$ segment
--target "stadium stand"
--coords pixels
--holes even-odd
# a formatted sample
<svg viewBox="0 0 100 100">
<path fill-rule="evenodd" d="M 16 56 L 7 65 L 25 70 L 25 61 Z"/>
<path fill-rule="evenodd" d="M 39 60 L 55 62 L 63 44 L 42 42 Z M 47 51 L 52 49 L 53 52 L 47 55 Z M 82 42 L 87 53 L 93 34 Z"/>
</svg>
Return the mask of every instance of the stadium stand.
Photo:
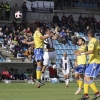
<svg viewBox="0 0 100 100">
<path fill-rule="evenodd" d="M 53 31 L 56 26 L 57 23 L 53 23 L 52 25 L 52 22 L 35 20 L 34 25 L 33 23 L 31 24 L 28 22 L 24 22 L 20 23 L 20 22 L 15 20 L 13 20 L 8 21 L 0 21 L 0 28 L 2 28 L 2 30 L 0 30 L 0 63 L 10 62 L 15 63 L 25 63 L 26 60 L 25 59 L 29 57 L 25 55 L 24 56 L 25 51 L 29 50 L 30 47 L 33 51 L 32 47 L 33 48 L 32 46 L 29 46 L 21 43 L 22 40 L 27 39 L 28 41 L 32 41 L 33 39 L 34 29 L 35 25 L 39 22 L 48 26 L 51 28 L 53 27 Z M 98 40 L 100 37 L 100 22 L 96 20 L 95 16 L 92 16 L 92 13 L 90 17 L 90 15 L 82 16 L 81 14 L 78 18 L 78 20 L 74 20 L 73 15 L 63 16 L 62 16 L 61 20 L 57 14 L 59 21 L 58 25 L 61 30 L 62 28 L 62 26 L 66 26 L 65 33 L 69 33 L 68 38 L 67 36 L 68 41 L 66 44 L 60 43 L 59 40 L 56 40 L 55 42 L 55 46 L 57 54 L 57 59 L 56 63 L 58 68 L 60 68 L 60 62 L 63 52 L 66 51 L 73 64 L 74 64 L 75 57 L 73 54 L 74 50 L 78 49 L 78 46 L 73 44 L 72 39 L 73 41 L 73 37 L 84 37 L 87 42 L 88 42 L 88 38 L 87 38 L 86 34 L 88 30 L 87 25 L 91 30 L 91 28 L 95 30 L 96 34 L 95 33 L 96 37 L 98 33 Z M 70 8 L 71 9 L 75 8 L 78 9 L 80 8 L 99 9 L 99 1 L 95 0 L 80 0 L 80 3 L 79 0 L 71 0 L 72 2 L 69 0 L 66 2 L 66 0 L 63 0 L 64 5 Z M 32 59 L 28 61 L 30 63 L 32 63 L 33 60 Z M 55 33 L 55 34 L 59 34 L 61 31 L 57 32 L 59 33 Z M 56 5 L 59 6 L 59 5 L 60 4 Z M 11 67 L 13 66 L 12 64 Z M 65 9 L 64 7 L 63 9 Z M 11 38 L 11 42 L 10 40 Z M 31 57 L 32 58 L 32 54 Z"/>
</svg>

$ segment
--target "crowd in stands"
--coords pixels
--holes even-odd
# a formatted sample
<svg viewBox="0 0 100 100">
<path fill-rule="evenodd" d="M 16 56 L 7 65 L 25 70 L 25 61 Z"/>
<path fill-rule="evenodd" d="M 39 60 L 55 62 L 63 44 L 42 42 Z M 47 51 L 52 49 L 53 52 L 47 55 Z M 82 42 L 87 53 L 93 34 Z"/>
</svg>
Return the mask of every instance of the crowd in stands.
<svg viewBox="0 0 100 100">
<path fill-rule="evenodd" d="M 96 33 L 98 33 L 99 36 L 100 28 L 100 22 L 97 22 L 94 16 L 93 15 L 91 16 L 89 15 L 88 17 L 87 15 L 83 16 L 82 15 L 81 13 L 79 17 L 78 16 L 78 21 L 76 21 L 73 19 L 73 15 L 67 16 L 66 17 L 64 13 L 61 19 L 59 19 L 59 17 L 56 12 L 51 22 L 48 21 L 48 22 L 37 20 L 32 24 L 28 23 L 29 22 L 25 23 L 23 22 L 18 25 L 15 19 L 11 24 L 7 24 L 0 26 L 0 40 L 3 41 L 2 46 L 2 48 L 5 48 L 8 53 L 12 53 L 14 56 L 15 57 L 20 58 L 24 58 L 25 63 L 26 62 L 28 62 L 32 61 L 34 45 L 30 45 L 22 43 L 23 40 L 28 41 L 33 41 L 34 39 L 33 35 L 36 27 L 37 23 L 41 23 L 42 27 L 43 26 L 48 26 L 55 35 L 57 35 L 58 39 L 57 37 L 58 42 L 63 43 L 65 45 L 70 43 L 68 42 L 74 42 L 73 40 L 77 39 L 78 36 L 80 32 L 81 32 L 86 35 L 89 29 L 94 29 Z M 41 29 L 41 34 L 43 30 L 43 27 Z"/>
<path fill-rule="evenodd" d="M 26 69 L 26 71 L 22 72 L 24 73 L 19 74 L 18 69 L 10 68 L 9 70 L 7 66 L 4 71 L 3 69 L 1 76 L 1 80 L 28 80 L 32 79 L 32 69 Z"/>
<path fill-rule="evenodd" d="M 24 2 L 20 8 L 18 5 L 18 3 L 15 3 L 14 7 L 11 7 L 8 2 L 4 3 L 2 2 L 4 1 L 0 2 L 0 20 L 10 20 L 10 14 L 12 10 L 14 18 L 15 20 L 15 13 L 20 10 L 21 12 L 22 10 L 23 18 L 22 16 L 22 21 L 25 21 L 26 19 L 27 11 L 28 9 L 26 5 L 26 2 Z"/>
</svg>

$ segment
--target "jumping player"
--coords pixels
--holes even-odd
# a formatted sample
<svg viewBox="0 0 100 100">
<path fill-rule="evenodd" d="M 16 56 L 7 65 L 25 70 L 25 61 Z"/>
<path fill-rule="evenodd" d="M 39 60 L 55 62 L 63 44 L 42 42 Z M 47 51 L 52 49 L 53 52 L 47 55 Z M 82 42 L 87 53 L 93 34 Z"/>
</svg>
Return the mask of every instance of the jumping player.
<svg viewBox="0 0 100 100">
<path fill-rule="evenodd" d="M 38 84 L 37 88 L 41 88 L 39 87 L 44 84 L 41 83 L 41 76 L 43 65 L 43 53 L 44 55 L 43 51 L 44 45 L 44 40 L 53 36 L 53 34 L 50 34 L 46 36 L 43 36 L 41 32 L 40 33 L 41 28 L 41 24 L 38 24 L 36 28 L 36 30 L 34 34 L 34 41 L 30 42 L 24 42 L 26 41 L 22 42 L 28 44 L 33 44 L 34 42 L 35 46 L 34 53 L 37 64 L 36 75 L 37 79 L 36 77 L 36 81 Z"/>
<path fill-rule="evenodd" d="M 54 45 L 54 40 L 58 38 L 57 37 L 53 35 L 53 36 L 49 38 L 44 40 L 44 55 L 43 56 L 44 60 L 43 65 L 44 65 L 42 69 L 42 78 L 41 78 L 43 81 L 44 75 L 45 70 L 49 63 L 50 62 L 52 64 L 53 68 L 56 68 L 56 53 Z M 47 36 L 52 33 L 48 27 L 46 27 L 43 31 L 45 35 L 43 36 Z"/>
<path fill-rule="evenodd" d="M 75 93 L 75 95 L 76 95 L 80 93 L 82 89 L 83 81 L 84 76 L 83 75 L 85 70 L 86 62 L 86 55 L 79 55 L 81 56 L 77 56 L 75 63 L 76 68 L 75 69 L 75 77 L 77 80 L 78 85 L 78 89 Z M 79 53 L 85 52 L 87 48 L 85 44 L 85 40 L 83 38 L 79 38 L 77 44 L 79 45 L 79 49 L 74 52 L 75 53 L 81 52 Z"/>
<path fill-rule="evenodd" d="M 100 50 L 98 49 L 99 45 L 99 44 L 96 38 L 95 37 L 95 31 L 91 29 L 90 31 L 89 29 L 88 35 L 87 33 L 89 40 L 88 47 L 88 51 L 83 53 L 75 54 L 78 55 L 89 55 L 88 65 L 86 66 L 84 80 L 84 96 L 81 96 L 83 97 L 79 99 L 81 100 L 85 100 L 89 99 L 88 93 L 89 87 L 90 86 L 93 91 L 94 91 L 95 95 L 93 99 L 91 100 L 96 100 L 99 96 L 100 98 L 100 94 L 99 91 L 96 86 L 94 82 L 93 83 L 93 78 L 96 78 L 97 74 L 98 75 L 100 68 Z"/>
</svg>

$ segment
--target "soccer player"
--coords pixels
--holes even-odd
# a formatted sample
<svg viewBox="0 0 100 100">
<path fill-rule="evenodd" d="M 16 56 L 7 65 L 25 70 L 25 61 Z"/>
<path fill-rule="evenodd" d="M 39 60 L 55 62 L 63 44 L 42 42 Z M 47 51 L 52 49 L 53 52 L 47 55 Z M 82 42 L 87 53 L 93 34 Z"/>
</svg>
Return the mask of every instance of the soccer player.
<svg viewBox="0 0 100 100">
<path fill-rule="evenodd" d="M 49 38 L 44 40 L 44 55 L 43 56 L 44 60 L 43 65 L 44 65 L 42 71 L 43 75 L 42 73 L 41 81 L 42 79 L 43 81 L 44 75 L 45 70 L 49 63 L 49 61 L 52 65 L 53 69 L 57 68 L 56 67 L 56 53 L 54 45 L 54 40 L 58 39 L 57 38 L 57 37 L 53 35 L 53 36 Z M 51 31 L 50 30 L 48 27 L 45 27 L 45 30 L 44 28 L 43 32 L 45 35 L 43 36 L 47 36 L 51 33 L 53 32 Z"/>
<path fill-rule="evenodd" d="M 72 65 L 70 58 L 68 57 L 66 51 L 65 53 L 64 51 L 63 56 L 61 60 L 62 73 L 63 73 L 65 80 L 66 87 L 68 87 L 69 83 L 69 79 L 70 67 L 71 69 L 70 65 Z"/>
<path fill-rule="evenodd" d="M 82 89 L 83 81 L 84 76 L 83 75 L 85 70 L 86 62 L 86 55 L 79 55 L 81 56 L 77 56 L 75 63 L 76 68 L 75 69 L 75 78 L 77 79 L 78 87 L 79 85 L 77 92 L 76 90 L 75 95 L 79 94 L 80 93 Z M 74 52 L 75 53 L 81 52 L 79 53 L 85 52 L 87 48 L 85 44 L 85 40 L 83 38 L 79 38 L 77 44 L 79 45 L 79 49 Z"/>
<path fill-rule="evenodd" d="M 99 44 L 96 38 L 95 37 L 95 31 L 91 29 L 90 31 L 89 29 L 88 35 L 87 33 L 89 40 L 88 47 L 88 51 L 83 53 L 75 54 L 78 55 L 89 55 L 88 65 L 86 66 L 84 80 L 84 95 L 81 99 L 80 97 L 80 100 L 86 100 L 90 97 L 88 95 L 89 85 L 93 91 L 94 91 L 95 95 L 93 99 L 94 100 L 96 100 L 99 96 L 100 98 L 100 94 L 99 91 L 96 86 L 94 82 L 93 83 L 93 78 L 96 78 L 97 74 L 98 75 L 100 68 L 100 55 Z"/>
<path fill-rule="evenodd" d="M 41 32 L 40 33 L 41 29 L 41 24 L 38 24 L 36 28 L 36 30 L 34 34 L 34 41 L 30 42 L 22 42 L 28 44 L 33 44 L 34 42 L 35 46 L 34 53 L 37 64 L 36 75 L 37 79 L 36 77 L 36 81 L 38 84 L 37 88 L 41 88 L 39 87 L 44 84 L 41 83 L 41 76 L 43 64 L 43 52 L 44 44 L 44 40 L 53 36 L 53 34 L 50 34 L 46 36 L 43 36 Z"/>
</svg>

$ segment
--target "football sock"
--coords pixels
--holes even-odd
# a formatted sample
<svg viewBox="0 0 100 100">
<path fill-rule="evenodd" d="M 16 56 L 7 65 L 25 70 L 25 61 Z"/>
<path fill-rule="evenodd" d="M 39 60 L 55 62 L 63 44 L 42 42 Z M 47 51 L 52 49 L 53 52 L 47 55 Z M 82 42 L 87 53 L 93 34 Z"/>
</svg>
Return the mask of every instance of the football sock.
<svg viewBox="0 0 100 100">
<path fill-rule="evenodd" d="M 69 82 L 69 78 L 68 77 L 66 83 L 68 86 Z"/>
<path fill-rule="evenodd" d="M 98 91 L 98 90 L 94 82 L 92 80 L 90 84 L 91 85 L 89 85 L 94 92 L 97 93 Z"/>
<path fill-rule="evenodd" d="M 89 88 L 89 83 L 88 82 L 84 82 L 84 94 L 88 94 Z"/>
<path fill-rule="evenodd" d="M 36 72 L 37 80 L 40 81 L 41 81 L 41 78 L 42 68 L 41 68 L 37 66 Z"/>
<path fill-rule="evenodd" d="M 83 81 L 83 79 L 79 79 L 79 83 L 78 81 L 79 85 L 79 89 L 82 89 Z"/>
<path fill-rule="evenodd" d="M 79 80 L 77 80 L 77 83 L 79 87 Z"/>
</svg>

